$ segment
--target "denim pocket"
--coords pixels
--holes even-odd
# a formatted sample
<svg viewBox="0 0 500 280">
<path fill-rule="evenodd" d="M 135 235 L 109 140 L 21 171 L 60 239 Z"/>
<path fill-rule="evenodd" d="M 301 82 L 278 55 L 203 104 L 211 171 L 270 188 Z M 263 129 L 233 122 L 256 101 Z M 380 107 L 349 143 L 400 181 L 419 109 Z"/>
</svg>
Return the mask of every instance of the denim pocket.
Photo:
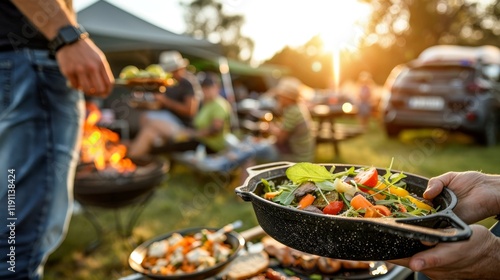
<svg viewBox="0 0 500 280">
<path fill-rule="evenodd" d="M 12 100 L 12 74 L 13 62 L 10 60 L 4 59 L 6 60 L 0 60 L 0 112 L 9 106 Z"/>
</svg>

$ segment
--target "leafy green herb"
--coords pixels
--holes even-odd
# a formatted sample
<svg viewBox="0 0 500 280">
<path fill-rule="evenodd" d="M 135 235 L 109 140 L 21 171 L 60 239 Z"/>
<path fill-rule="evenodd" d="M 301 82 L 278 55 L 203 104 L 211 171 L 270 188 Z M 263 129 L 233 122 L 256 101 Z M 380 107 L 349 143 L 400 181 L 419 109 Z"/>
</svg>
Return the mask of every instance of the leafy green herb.
<svg viewBox="0 0 500 280">
<path fill-rule="evenodd" d="M 334 178 L 333 174 L 328 171 L 324 166 L 316 164 L 305 162 L 301 162 L 303 163 L 298 163 L 290 167 L 286 170 L 286 174 L 289 179 L 295 183 L 298 184 L 309 181 L 316 182 L 320 182 L 328 180 L 332 180 Z"/>
<path fill-rule="evenodd" d="M 358 173 L 354 167 L 350 167 L 350 168 L 345 170 L 345 171 L 338 172 L 333 174 L 334 178 L 338 178 L 342 177 L 353 176 L 357 174 Z"/>
<path fill-rule="evenodd" d="M 275 202 L 277 202 L 287 206 L 291 204 L 293 201 L 295 197 L 294 195 L 294 191 L 299 187 L 299 185 L 289 184 L 287 185 L 282 185 L 280 189 L 282 192 L 272 200 Z"/>
<path fill-rule="evenodd" d="M 317 189 L 320 194 L 326 203 L 328 204 L 330 203 L 329 201 L 324 194 L 321 188 L 319 186 L 318 189 Z"/>
<path fill-rule="evenodd" d="M 393 157 L 391 160 L 391 162 L 389 166 L 386 170 L 386 174 L 383 176 L 386 182 L 390 182 L 390 180 L 389 180 L 392 175 L 391 171 L 394 159 Z"/>
<path fill-rule="evenodd" d="M 351 207 L 350 205 L 350 201 L 346 199 L 345 195 L 343 194 L 345 193 L 339 193 L 339 194 L 345 205 L 349 208 Z"/>
<path fill-rule="evenodd" d="M 266 193 L 275 191 L 274 190 L 274 189 L 270 182 L 263 178 L 261 178 L 261 182 L 263 183 L 264 187 L 264 192 Z"/>
<path fill-rule="evenodd" d="M 403 179 L 407 177 L 406 175 L 401 172 L 399 173 L 393 174 L 391 171 L 394 159 L 393 157 L 389 166 L 386 170 L 386 174 L 383 177 L 385 182 L 389 183 L 387 184 L 395 185 Z"/>
<path fill-rule="evenodd" d="M 323 181 L 321 182 L 316 182 L 315 184 L 320 190 L 329 191 L 335 190 L 335 186 L 333 182 L 331 181 Z"/>
<path fill-rule="evenodd" d="M 394 185 L 395 185 L 403 179 L 407 177 L 406 175 L 401 172 L 402 173 L 399 173 L 391 175 L 389 179 L 390 179 L 390 183 Z"/>
<path fill-rule="evenodd" d="M 339 178 L 345 176 L 355 175 L 356 173 L 355 168 L 353 167 L 337 173 L 331 173 L 335 170 L 335 166 L 332 166 L 329 171 L 322 165 L 312 163 L 302 162 L 303 163 L 298 163 L 290 167 L 286 170 L 286 174 L 288 178 L 295 183 L 298 184 L 309 181 L 317 183 L 327 181 L 332 181 L 336 178 Z"/>
</svg>

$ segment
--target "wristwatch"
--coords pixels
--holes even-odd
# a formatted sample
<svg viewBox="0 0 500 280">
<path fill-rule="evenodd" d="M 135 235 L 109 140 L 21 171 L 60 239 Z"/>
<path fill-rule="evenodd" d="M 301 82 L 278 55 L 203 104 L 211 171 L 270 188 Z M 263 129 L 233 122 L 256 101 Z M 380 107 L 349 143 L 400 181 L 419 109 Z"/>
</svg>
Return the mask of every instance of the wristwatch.
<svg viewBox="0 0 500 280">
<path fill-rule="evenodd" d="M 63 27 L 59 30 L 57 35 L 54 39 L 49 42 L 48 46 L 50 51 L 52 55 L 55 55 L 58 50 L 64 46 L 72 44 L 78 41 L 89 37 L 89 33 L 80 25 L 76 26 L 69 25 Z"/>
</svg>

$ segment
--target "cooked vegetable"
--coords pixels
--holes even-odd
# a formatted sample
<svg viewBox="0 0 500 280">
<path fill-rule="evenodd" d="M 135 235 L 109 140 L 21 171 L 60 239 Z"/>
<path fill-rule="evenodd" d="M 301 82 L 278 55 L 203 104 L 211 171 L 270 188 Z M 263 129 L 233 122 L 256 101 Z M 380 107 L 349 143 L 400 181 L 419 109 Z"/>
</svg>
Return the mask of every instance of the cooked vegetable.
<svg viewBox="0 0 500 280">
<path fill-rule="evenodd" d="M 404 198 L 407 198 L 409 200 L 418 208 L 430 211 L 432 208 L 433 207 L 429 205 L 410 195 L 409 195 Z"/>
<path fill-rule="evenodd" d="M 213 238 L 214 231 L 204 229 L 198 233 L 184 236 L 178 233 L 173 233 L 169 238 L 154 242 L 149 247 L 146 255 L 141 265 L 148 271 L 153 274 L 164 275 L 180 275 L 186 273 L 191 273 L 209 268 L 221 262 L 226 261 L 233 251 L 229 244 L 224 243 L 225 235 L 221 238 Z"/>
<path fill-rule="evenodd" d="M 326 214 L 332 215 L 336 215 L 343 209 L 344 205 L 343 201 L 332 201 L 323 209 L 323 213 Z"/>
<path fill-rule="evenodd" d="M 348 194 L 350 197 L 354 196 L 357 191 L 357 190 L 356 186 L 349 184 L 338 179 L 335 179 L 334 184 L 335 184 L 335 188 L 337 192 L 342 193 Z"/>
<path fill-rule="evenodd" d="M 377 185 L 378 181 L 378 173 L 376 168 L 375 167 L 371 167 L 370 169 L 364 170 L 360 172 L 354 177 L 354 181 L 361 186 L 359 186 L 359 189 L 365 192 L 369 191 L 368 190 L 368 189 L 363 187 L 368 187 L 373 188 Z"/>
<path fill-rule="evenodd" d="M 316 197 L 310 194 L 306 194 L 300 201 L 298 207 L 299 209 L 303 209 L 312 204 L 316 198 Z"/>
<path fill-rule="evenodd" d="M 268 199 L 270 200 L 274 198 L 282 192 L 280 191 L 273 191 L 271 192 L 266 192 L 264 196 L 264 198 Z"/>
<path fill-rule="evenodd" d="M 374 167 L 356 168 L 352 167 L 334 174 L 335 166 L 329 171 L 322 165 L 310 163 L 297 163 L 286 170 L 287 179 L 280 183 L 261 179 L 264 186 L 264 198 L 280 204 L 311 212 L 352 217 L 391 217 L 395 218 L 402 217 L 421 216 L 436 212 L 431 202 L 412 194 L 406 189 L 405 174 L 401 173 L 392 173 L 389 167 L 383 176 L 378 174 L 378 170 Z"/>
<path fill-rule="evenodd" d="M 314 206 L 321 208 L 323 208 L 330 204 L 331 202 L 340 200 L 339 199 L 339 193 L 334 191 L 329 191 L 331 192 L 327 192 L 323 195 L 318 196 L 313 203 Z"/>
<path fill-rule="evenodd" d="M 373 204 L 369 201 L 361 194 L 357 194 L 352 198 L 350 202 L 351 206 L 352 207 L 356 210 L 366 209 L 369 208 L 373 207 Z"/>
<path fill-rule="evenodd" d="M 391 215 L 391 210 L 387 207 L 383 205 L 375 205 L 372 207 L 379 215 L 384 216 L 386 217 Z"/>
</svg>

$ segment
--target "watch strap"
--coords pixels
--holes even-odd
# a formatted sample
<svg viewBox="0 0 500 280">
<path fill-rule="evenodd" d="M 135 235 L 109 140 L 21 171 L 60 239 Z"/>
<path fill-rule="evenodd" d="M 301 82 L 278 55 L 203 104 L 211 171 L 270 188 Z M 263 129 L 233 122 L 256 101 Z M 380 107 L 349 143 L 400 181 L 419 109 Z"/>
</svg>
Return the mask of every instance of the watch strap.
<svg viewBox="0 0 500 280">
<path fill-rule="evenodd" d="M 57 35 L 54 39 L 49 42 L 48 46 L 51 53 L 53 56 L 61 47 L 72 44 L 78 41 L 89 37 L 89 33 L 80 25 L 76 26 L 69 25 L 63 27 L 59 29 L 59 31 Z M 64 34 L 68 32 L 73 34 L 71 38 L 64 37 Z"/>
</svg>

